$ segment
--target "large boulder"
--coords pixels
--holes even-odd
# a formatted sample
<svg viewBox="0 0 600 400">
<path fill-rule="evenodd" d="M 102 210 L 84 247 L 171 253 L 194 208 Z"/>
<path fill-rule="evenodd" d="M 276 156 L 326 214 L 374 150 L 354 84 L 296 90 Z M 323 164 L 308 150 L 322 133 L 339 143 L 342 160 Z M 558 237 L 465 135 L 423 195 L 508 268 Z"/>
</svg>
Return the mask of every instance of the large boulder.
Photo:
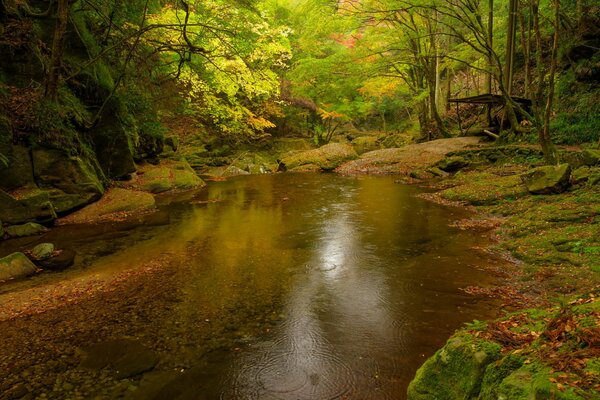
<svg viewBox="0 0 600 400">
<path fill-rule="evenodd" d="M 96 154 L 101 167 L 105 175 L 110 178 L 122 178 L 136 171 L 133 155 L 134 147 L 127 130 L 129 123 L 122 116 L 126 114 L 125 108 L 116 98 L 112 98 L 108 103 L 98 123 L 92 132 L 91 136 Z"/>
<path fill-rule="evenodd" d="M 152 193 L 159 193 L 174 190 L 188 190 L 204 186 L 206 184 L 198 176 L 188 163 L 184 161 L 164 161 L 158 165 L 154 165 L 148 164 L 140 166 L 137 176 L 127 184 L 135 189 Z"/>
<path fill-rule="evenodd" d="M 47 192 L 34 188 L 24 188 L 12 194 L 0 190 L 0 218 L 4 223 L 11 224 L 19 224 L 27 222 L 37 222 L 44 223 L 52 221 L 56 218 L 56 214 Z"/>
<path fill-rule="evenodd" d="M 351 160 L 356 159 L 358 155 L 351 144 L 331 143 L 316 149 L 297 153 L 286 157 L 281 160 L 280 166 L 280 170 L 293 171 L 305 165 L 310 164 L 317 165 L 322 171 L 329 171 L 333 170 L 345 162 Z"/>
<path fill-rule="evenodd" d="M 33 222 L 29 222 L 21 225 L 8 226 L 5 230 L 9 237 L 23 237 L 39 235 L 48 231 L 48 229 L 41 225 Z"/>
<path fill-rule="evenodd" d="M 501 358 L 501 346 L 497 344 L 476 338 L 470 335 L 462 335 L 451 338 L 443 348 L 438 351 L 421 366 L 417 372 L 415 377 L 408 387 L 408 400 L 448 400 L 477 398 L 481 388 L 481 384 L 487 366 Z"/>
<path fill-rule="evenodd" d="M 564 163 L 556 166 L 546 166 L 538 167 L 522 175 L 521 178 L 530 193 L 535 194 L 545 194 L 560 193 L 564 192 L 569 185 L 569 181 L 571 173 L 571 168 L 569 164 Z"/>
<path fill-rule="evenodd" d="M 37 268 L 23 253 L 17 252 L 0 259 L 0 281 L 5 281 L 13 279 L 17 279 L 29 276 L 35 273 Z"/>
<path fill-rule="evenodd" d="M 119 188 L 110 188 L 100 200 L 59 220 L 59 224 L 73 224 L 94 223 L 117 219 L 121 219 L 128 216 L 150 211 L 156 208 L 155 200 L 153 195 L 149 193 L 134 190 Z"/>
<path fill-rule="evenodd" d="M 55 210 L 59 214 L 64 214 L 88 204 L 97 200 L 102 196 L 104 189 L 102 182 L 92 161 L 86 158 L 78 156 L 71 156 L 60 150 L 39 148 L 32 150 L 35 180 L 39 187 L 47 191 Z"/>
</svg>

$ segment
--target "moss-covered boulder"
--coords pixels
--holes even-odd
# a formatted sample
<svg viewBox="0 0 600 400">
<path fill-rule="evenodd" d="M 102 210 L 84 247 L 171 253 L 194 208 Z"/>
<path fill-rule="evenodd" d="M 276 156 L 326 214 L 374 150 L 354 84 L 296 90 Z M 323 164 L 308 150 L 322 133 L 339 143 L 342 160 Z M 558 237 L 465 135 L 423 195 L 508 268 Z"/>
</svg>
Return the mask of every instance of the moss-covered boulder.
<svg viewBox="0 0 600 400">
<path fill-rule="evenodd" d="M 20 225 L 16 225 L 8 226 L 5 230 L 6 234 L 7 234 L 11 237 L 23 237 L 39 235 L 39 234 L 47 232 L 48 230 L 47 228 L 39 224 L 31 222 Z"/>
<path fill-rule="evenodd" d="M 298 168 L 309 164 L 317 165 L 322 171 L 331 171 L 347 161 L 357 159 L 358 155 L 351 144 L 331 143 L 316 149 L 302 152 L 291 155 L 282 159 L 280 165 L 280 169 L 291 171 L 301 170 Z"/>
<path fill-rule="evenodd" d="M 452 156 L 442 159 L 437 165 L 440 170 L 447 172 L 454 172 L 459 170 L 469 165 L 469 163 L 464 157 L 460 156 Z"/>
<path fill-rule="evenodd" d="M 48 193 L 37 188 L 23 188 L 16 192 L 8 193 L 0 190 L 0 218 L 4 223 L 11 224 L 19 224 L 27 222 L 38 222 L 43 223 L 52 221 L 57 217 L 53 206 L 50 201 Z"/>
<path fill-rule="evenodd" d="M 477 397 L 481 388 L 481 383 L 487 366 L 493 362 L 501 358 L 501 345 L 480 339 L 467 334 L 463 334 L 450 339 L 445 346 L 428 359 L 417 372 L 415 377 L 408 387 L 408 400 L 446 400 L 471 399 Z"/>
<path fill-rule="evenodd" d="M 128 189 L 118 188 L 110 188 L 100 200 L 59 220 L 59 224 L 72 224 L 95 223 L 110 220 L 116 220 L 125 218 L 131 215 L 135 215 L 141 213 L 151 211 L 155 209 L 155 200 L 152 194 L 145 192 Z"/>
<path fill-rule="evenodd" d="M 172 190 L 188 190 L 204 186 L 205 184 L 186 161 L 164 161 L 157 165 L 146 164 L 139 167 L 137 177 L 127 184 L 137 190 L 146 191 L 152 193 L 160 193 Z"/>
<path fill-rule="evenodd" d="M 600 150 L 596 149 L 587 149 L 583 151 L 582 152 L 582 157 L 585 164 L 589 166 L 600 165 Z"/>
<path fill-rule="evenodd" d="M 558 380 L 553 375 L 551 368 L 537 363 L 522 365 L 513 369 L 510 368 L 510 356 L 496 363 L 499 365 L 491 365 L 488 367 L 479 398 L 481 400 L 495 400 L 499 399 L 516 400 L 545 399 L 568 400 L 582 400 L 591 397 L 583 397 L 576 393 L 574 388 L 570 387 L 564 387 L 560 391 L 554 382 Z M 523 363 L 523 357 L 520 362 Z"/>
<path fill-rule="evenodd" d="M 382 148 L 378 138 L 374 136 L 361 136 L 363 137 L 358 137 L 354 139 L 351 143 L 355 150 L 359 155 L 367 152 L 376 150 Z"/>
<path fill-rule="evenodd" d="M 32 275 L 36 272 L 37 268 L 23 253 L 17 252 L 9 255 L 3 258 L 0 258 L 0 281 L 4 281 L 22 278 Z"/>
<path fill-rule="evenodd" d="M 61 150 L 39 148 L 32 150 L 35 180 L 39 187 L 47 192 L 56 212 L 61 215 L 98 200 L 102 196 L 104 189 L 101 179 L 98 175 L 98 171 L 91 160 L 81 156 L 71 156 Z"/>
<path fill-rule="evenodd" d="M 107 104 L 101 117 L 91 133 L 91 137 L 96 155 L 100 165 L 105 175 L 110 178 L 121 178 L 136 171 L 133 155 L 134 155 L 134 147 L 127 128 L 135 129 L 129 126 L 131 121 L 126 117 L 127 113 L 124 107 L 117 98 L 112 98 Z"/>
<path fill-rule="evenodd" d="M 560 193 L 564 192 L 569 185 L 569 181 L 571 173 L 571 168 L 569 164 L 564 163 L 556 166 L 544 166 L 536 168 L 522 175 L 521 178 L 525 184 L 529 192 L 533 194 L 545 194 Z"/>
</svg>

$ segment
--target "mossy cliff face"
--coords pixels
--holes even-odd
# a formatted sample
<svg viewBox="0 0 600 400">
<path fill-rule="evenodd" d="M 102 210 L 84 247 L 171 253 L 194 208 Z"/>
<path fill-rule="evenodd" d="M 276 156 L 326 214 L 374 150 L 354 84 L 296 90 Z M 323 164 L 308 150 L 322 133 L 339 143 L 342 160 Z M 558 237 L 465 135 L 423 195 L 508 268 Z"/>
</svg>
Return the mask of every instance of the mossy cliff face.
<svg viewBox="0 0 600 400">
<path fill-rule="evenodd" d="M 67 214 L 99 199 L 103 195 L 108 179 L 121 179 L 136 171 L 134 159 L 140 161 L 147 157 L 154 157 L 162 149 L 163 129 L 146 93 L 133 82 L 118 79 L 124 71 L 122 65 L 101 54 L 102 47 L 99 43 L 107 39 L 93 29 L 97 24 L 97 14 L 77 1 L 71 4 L 63 51 L 61 55 L 61 78 L 55 96 L 46 96 L 44 84 L 47 80 L 47 65 L 57 20 L 53 15 L 31 18 L 12 2 L 0 5 L 0 32 L 8 33 L 0 42 L 0 193 L 4 200 L 0 205 L 0 217 L 5 223 L 50 222 L 57 216 Z M 121 8 L 116 24 L 125 23 L 127 18 L 126 5 Z M 28 5 L 34 11 L 48 8 L 45 4 L 30 1 Z M 120 80 L 121 85 L 118 91 L 115 86 Z M 34 87 L 31 82 L 40 82 Z"/>
</svg>

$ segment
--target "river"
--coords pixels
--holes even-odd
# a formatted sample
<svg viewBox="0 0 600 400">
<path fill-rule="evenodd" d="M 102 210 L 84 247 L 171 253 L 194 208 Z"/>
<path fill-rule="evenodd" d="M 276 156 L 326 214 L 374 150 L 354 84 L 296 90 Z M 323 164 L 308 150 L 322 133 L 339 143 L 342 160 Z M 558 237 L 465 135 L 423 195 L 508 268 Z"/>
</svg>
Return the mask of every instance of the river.
<svg viewBox="0 0 600 400">
<path fill-rule="evenodd" d="M 45 240 L 78 251 L 76 266 L 62 272 L 44 273 L 29 280 L 0 285 L 0 329 L 4 343 L 0 351 L 0 372 L 5 379 L 0 388 L 7 398 L 95 398 L 170 399 L 402 399 L 417 368 L 464 322 L 492 317 L 499 306 L 492 301 L 467 295 L 459 289 L 471 285 L 489 285 L 495 282 L 481 267 L 503 261 L 481 250 L 490 241 L 481 233 L 456 229 L 451 223 L 469 216 L 464 210 L 437 205 L 415 197 L 422 189 L 395 183 L 392 177 L 345 177 L 332 174 L 278 174 L 243 177 L 213 183 L 197 192 L 159 197 L 160 212 L 131 221 L 89 226 L 60 226 L 41 238 L 13 240 L 0 243 L 0 256 Z M 117 364 L 127 358 L 138 370 L 121 376 Z M 84 289 L 73 293 L 78 284 Z"/>
</svg>

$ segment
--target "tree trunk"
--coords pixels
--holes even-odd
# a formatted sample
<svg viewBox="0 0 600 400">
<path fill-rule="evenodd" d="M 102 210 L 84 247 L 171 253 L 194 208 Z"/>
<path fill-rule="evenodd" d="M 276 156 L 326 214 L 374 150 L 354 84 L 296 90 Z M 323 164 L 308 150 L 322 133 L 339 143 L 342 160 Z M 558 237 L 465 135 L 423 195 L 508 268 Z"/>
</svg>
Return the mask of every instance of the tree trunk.
<svg viewBox="0 0 600 400">
<path fill-rule="evenodd" d="M 60 81 L 62 66 L 62 61 L 64 46 L 64 41 L 68 22 L 69 4 L 69 0 L 58 0 L 57 15 L 57 22 L 55 27 L 52 45 L 50 62 L 47 74 L 44 98 L 52 100 L 56 100 Z"/>
<path fill-rule="evenodd" d="M 558 49 L 558 42 L 560 26 L 560 0 L 554 0 L 555 4 L 555 31 L 553 37 L 553 44 L 551 58 L 551 65 L 549 74 L 548 91 L 544 113 L 543 129 L 539 132 L 539 139 L 544 155 L 545 160 L 547 164 L 557 164 L 558 160 L 557 153 L 550 136 L 550 118 L 552 111 L 552 104 L 553 104 L 555 76 L 557 67 Z"/>
<path fill-rule="evenodd" d="M 507 32 L 506 50 L 505 73 L 505 79 L 504 86 L 509 96 L 512 95 L 512 87 L 514 68 L 514 59 L 516 24 L 517 0 L 509 0 L 509 10 Z"/>
<path fill-rule="evenodd" d="M 494 11 L 493 13 L 494 2 L 493 0 L 489 0 L 488 21 L 488 30 L 487 34 L 488 46 L 488 65 L 489 71 L 486 77 L 487 78 L 486 85 L 487 92 L 491 94 L 492 92 L 493 70 L 493 60 L 492 56 L 493 46 L 493 27 Z M 487 118 L 488 126 L 492 126 L 492 106 L 490 103 L 487 107 Z"/>
</svg>

